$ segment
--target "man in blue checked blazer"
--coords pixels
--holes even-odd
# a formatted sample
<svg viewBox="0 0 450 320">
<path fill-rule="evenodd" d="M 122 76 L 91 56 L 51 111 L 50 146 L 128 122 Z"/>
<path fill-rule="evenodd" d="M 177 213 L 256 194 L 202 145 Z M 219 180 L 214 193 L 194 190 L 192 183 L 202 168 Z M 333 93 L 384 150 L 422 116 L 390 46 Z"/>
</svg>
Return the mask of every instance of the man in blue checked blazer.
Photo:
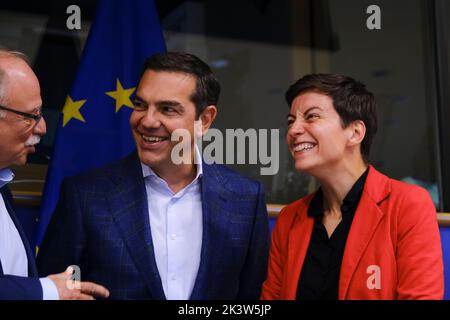
<svg viewBox="0 0 450 320">
<path fill-rule="evenodd" d="M 15 213 L 12 204 L 12 197 L 7 185 L 13 180 L 14 175 L 9 168 L 13 165 L 20 166 L 26 164 L 28 154 L 33 153 L 42 136 L 46 133 L 46 124 L 42 116 L 40 88 L 38 79 L 28 64 L 26 57 L 21 53 L 0 48 L 0 195 L 0 300 L 11 299 L 17 300 L 30 299 L 36 300 L 71 299 L 91 299 L 95 296 L 107 297 L 107 289 L 92 283 L 81 283 L 79 288 L 67 285 L 72 277 L 70 272 L 60 272 L 66 269 L 68 264 L 45 278 L 39 278 L 35 263 L 34 253 Z"/>
<path fill-rule="evenodd" d="M 109 289 L 111 299 L 202 299 L 258 299 L 266 273 L 269 244 L 269 233 L 267 212 L 261 183 L 245 178 L 224 166 L 204 163 L 195 142 L 194 122 L 205 133 L 215 119 L 220 86 L 209 67 L 195 56 L 183 53 L 154 54 L 145 63 L 134 101 L 134 109 L 130 121 L 137 151 L 126 158 L 101 168 L 64 181 L 58 206 L 46 234 L 38 256 L 38 267 L 40 275 L 46 275 L 67 265 L 79 265 L 83 280 L 95 281 Z M 182 128 L 191 139 L 182 142 L 191 152 L 182 155 L 186 161 L 180 162 L 174 161 L 172 152 L 178 141 L 171 141 L 172 132 Z"/>
</svg>

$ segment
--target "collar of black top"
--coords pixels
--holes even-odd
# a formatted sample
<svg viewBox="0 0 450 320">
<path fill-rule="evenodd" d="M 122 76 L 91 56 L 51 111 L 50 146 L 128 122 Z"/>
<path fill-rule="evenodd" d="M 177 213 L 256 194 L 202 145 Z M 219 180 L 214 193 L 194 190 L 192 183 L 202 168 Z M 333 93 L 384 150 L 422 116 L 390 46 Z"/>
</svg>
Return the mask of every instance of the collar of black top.
<svg viewBox="0 0 450 320">
<path fill-rule="evenodd" d="M 356 209 L 359 203 L 362 193 L 369 170 L 369 166 L 363 174 L 359 177 L 345 197 L 341 206 L 342 211 L 344 216 L 352 208 Z M 324 213 L 323 204 L 323 192 L 320 186 L 315 195 L 311 201 L 308 210 L 308 216 L 317 219 L 322 218 Z"/>
</svg>

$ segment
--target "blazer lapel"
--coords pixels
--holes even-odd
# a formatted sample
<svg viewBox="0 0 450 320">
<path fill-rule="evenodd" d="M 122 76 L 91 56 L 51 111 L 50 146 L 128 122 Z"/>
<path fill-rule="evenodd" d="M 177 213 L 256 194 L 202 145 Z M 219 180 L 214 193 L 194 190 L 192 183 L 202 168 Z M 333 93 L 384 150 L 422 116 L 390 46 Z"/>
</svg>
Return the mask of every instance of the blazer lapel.
<svg viewBox="0 0 450 320">
<path fill-rule="evenodd" d="M 369 172 L 363 192 L 349 232 L 344 253 L 341 270 L 339 286 L 339 299 L 344 300 L 347 295 L 349 285 L 363 254 L 365 251 L 384 214 L 384 212 L 378 206 L 380 202 L 387 198 L 390 192 L 390 186 L 389 179 L 377 171 L 371 166 Z"/>
<path fill-rule="evenodd" d="M 31 249 L 28 238 L 25 233 L 15 213 L 12 205 L 13 199 L 9 190 L 6 186 L 0 189 L 0 191 L 5 203 L 5 206 L 19 234 L 26 252 L 28 264 L 28 277 L 37 277 L 38 274 L 35 262 L 35 253 Z M 3 274 L 3 270 L 0 270 L 1 271 Z"/>
<path fill-rule="evenodd" d="M 217 252 L 217 248 L 225 248 L 229 245 L 227 237 L 223 237 L 223 229 L 228 227 L 226 221 L 226 217 L 233 213 L 232 204 L 229 198 L 228 202 L 224 195 L 225 191 L 223 187 L 226 182 L 226 176 L 223 176 L 219 170 L 216 170 L 214 166 L 203 163 L 203 174 L 201 181 L 202 214 L 203 226 L 201 257 L 198 273 L 190 299 L 195 300 L 215 299 L 213 293 L 208 286 L 212 286 L 216 282 L 221 280 L 216 275 L 216 271 L 220 269 L 223 257 L 220 252 Z"/>
<path fill-rule="evenodd" d="M 138 156 L 136 153 L 127 159 L 124 165 L 116 172 L 112 172 L 114 187 L 107 195 L 107 199 L 110 204 L 111 213 L 124 241 L 126 246 L 153 298 L 161 300 L 165 299 L 165 297 L 156 263 L 151 233 L 148 211 L 148 206 L 145 185 Z"/>
<path fill-rule="evenodd" d="M 297 210 L 297 214 L 296 219 L 297 219 L 289 233 L 287 264 L 286 263 L 287 269 L 285 274 L 287 286 L 285 294 L 281 294 L 288 299 L 296 299 L 297 290 L 300 274 L 304 261 L 311 237 L 314 223 L 314 219 L 307 216 L 307 212 L 310 200 L 312 199 L 315 193 L 314 193 L 304 202 L 301 203 Z"/>
</svg>

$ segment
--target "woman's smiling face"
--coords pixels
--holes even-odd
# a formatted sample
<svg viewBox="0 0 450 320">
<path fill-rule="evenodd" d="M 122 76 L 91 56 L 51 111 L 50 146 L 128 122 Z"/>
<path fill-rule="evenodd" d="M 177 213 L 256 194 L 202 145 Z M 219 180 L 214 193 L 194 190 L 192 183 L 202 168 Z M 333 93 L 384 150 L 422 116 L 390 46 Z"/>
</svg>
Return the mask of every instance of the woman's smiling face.
<svg viewBox="0 0 450 320">
<path fill-rule="evenodd" d="M 327 168 L 336 164 L 345 158 L 348 140 L 351 136 L 351 128 L 343 128 L 343 124 L 339 115 L 334 108 L 332 99 L 327 95 L 317 92 L 305 92 L 295 98 L 292 102 L 290 112 L 287 118 L 288 122 L 287 141 L 288 147 L 295 161 L 295 168 L 300 171 L 312 174 L 321 168 Z"/>
</svg>

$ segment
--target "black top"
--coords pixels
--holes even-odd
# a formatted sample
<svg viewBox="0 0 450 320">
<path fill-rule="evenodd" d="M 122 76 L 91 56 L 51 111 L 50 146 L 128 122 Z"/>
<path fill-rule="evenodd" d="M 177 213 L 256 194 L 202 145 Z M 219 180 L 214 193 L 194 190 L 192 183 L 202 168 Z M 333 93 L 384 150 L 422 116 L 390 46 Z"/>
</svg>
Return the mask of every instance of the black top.
<svg viewBox="0 0 450 320">
<path fill-rule="evenodd" d="M 360 200 L 369 169 L 367 169 L 355 183 L 344 199 L 341 207 L 342 219 L 329 239 L 325 226 L 322 222 L 324 212 L 323 205 L 323 193 L 320 187 L 318 191 L 310 203 L 307 213 L 309 217 L 313 217 L 315 221 L 311 238 L 300 276 L 297 291 L 297 300 L 338 300 L 338 294 L 340 270 L 347 238 L 349 233 L 353 218 Z"/>
</svg>

